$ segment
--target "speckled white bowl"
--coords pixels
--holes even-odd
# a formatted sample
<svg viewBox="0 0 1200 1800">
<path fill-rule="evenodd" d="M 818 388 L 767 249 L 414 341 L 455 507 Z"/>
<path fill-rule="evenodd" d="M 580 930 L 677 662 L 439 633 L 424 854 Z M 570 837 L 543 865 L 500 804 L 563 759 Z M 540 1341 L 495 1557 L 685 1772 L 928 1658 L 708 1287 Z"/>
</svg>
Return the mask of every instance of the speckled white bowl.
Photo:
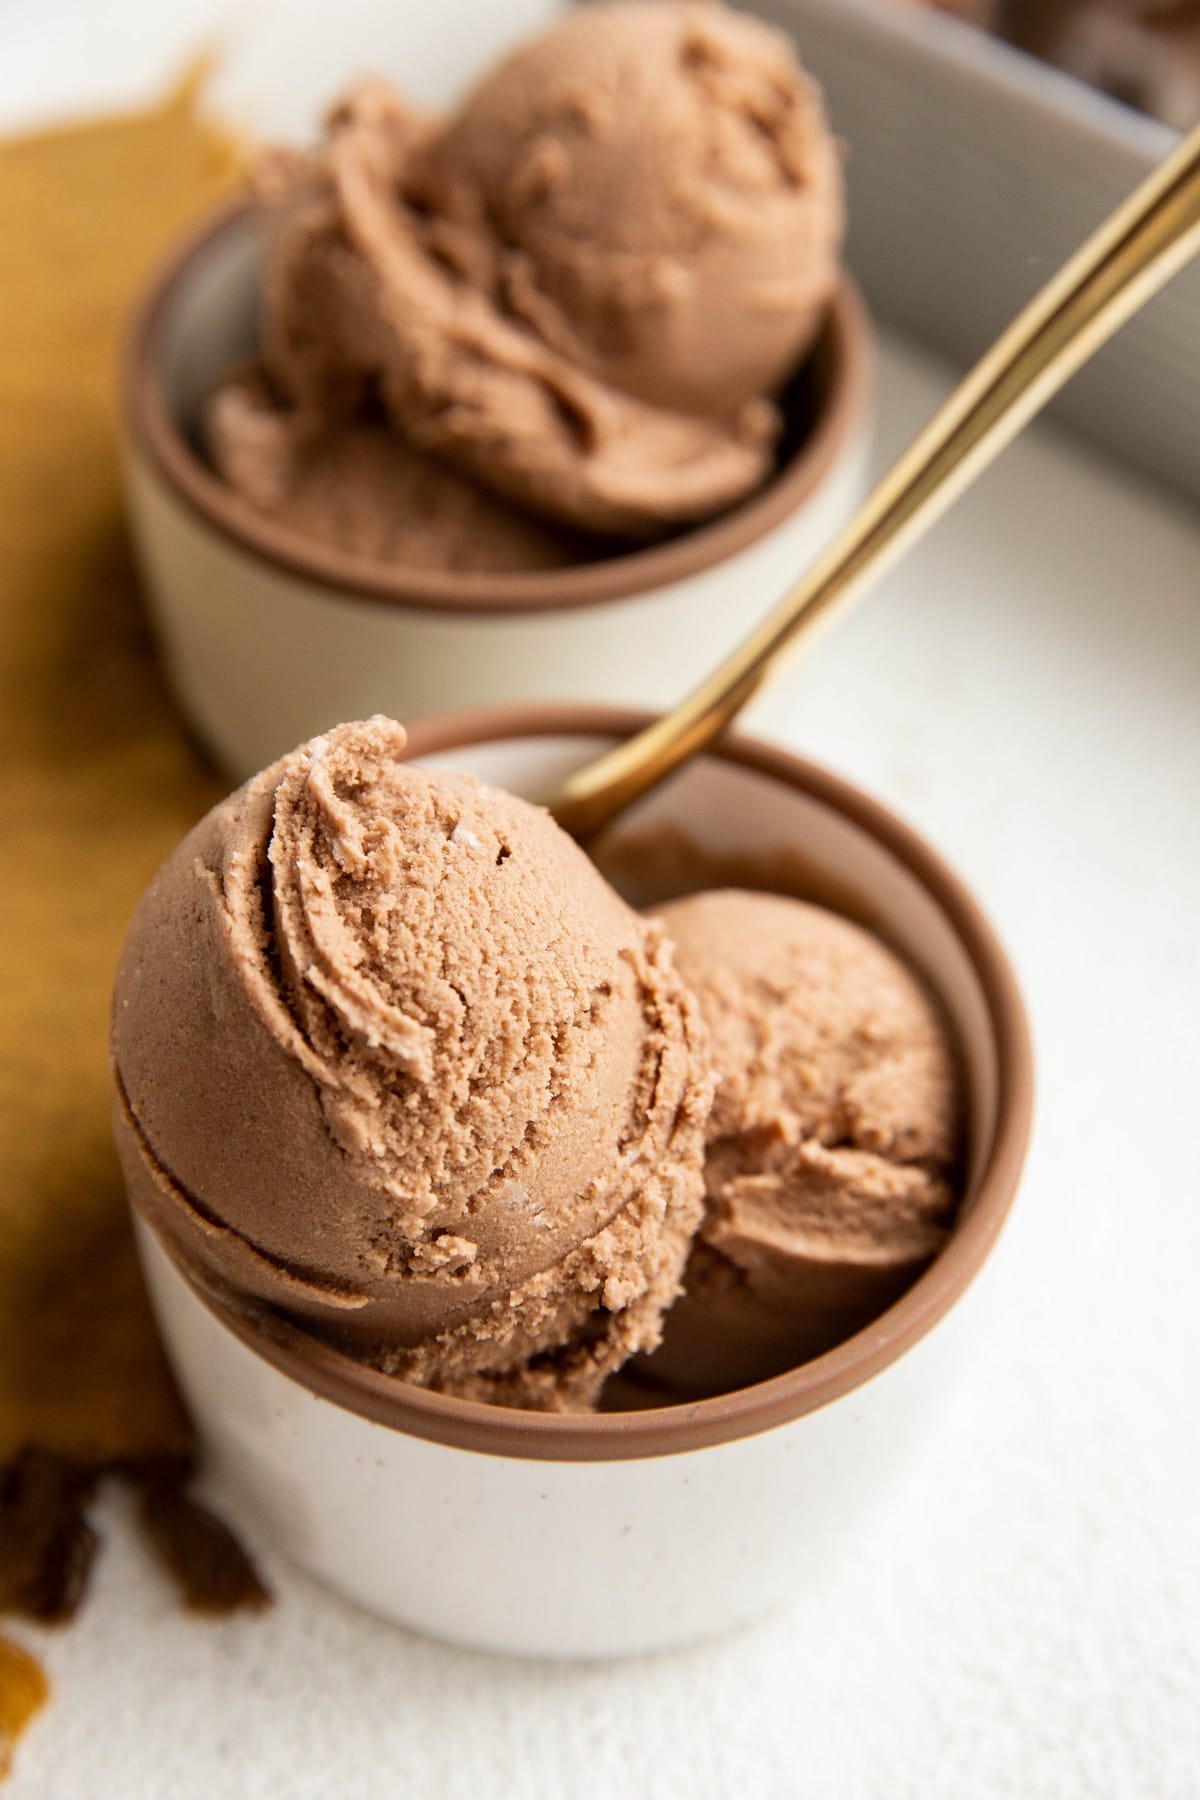
<svg viewBox="0 0 1200 1800">
<path fill-rule="evenodd" d="M 640 835 L 680 831 L 705 855 L 790 863 L 805 870 L 802 886 L 878 928 L 931 981 L 960 1044 L 966 1080 L 969 1151 L 964 1203 L 949 1245 L 909 1291 L 875 1322 L 824 1356 L 770 1381 L 705 1400 L 589 1416 L 533 1415 L 429 1393 L 367 1368 L 261 1307 L 231 1304 L 178 1264 L 146 1224 L 138 1223 L 146 1272 L 168 1354 L 230 1503 L 261 1535 L 344 1595 L 399 1623 L 478 1648 L 563 1657 L 607 1656 L 679 1645 L 754 1618 L 803 1588 L 812 1570 L 855 1543 L 964 1370 L 964 1336 L 974 1310 L 971 1289 L 1007 1214 L 1023 1161 L 1031 1111 L 1032 1061 L 1022 1003 L 1004 952 L 964 886 L 911 830 L 848 784 L 793 756 L 748 739 L 733 739 L 692 764 L 630 817 Z M 514 791 L 536 792 L 645 718 L 595 709 L 520 709 L 431 721 L 413 731 L 411 754 L 422 761 L 471 770 Z"/>
<path fill-rule="evenodd" d="M 123 433 L 128 501 L 154 622 L 170 681 L 195 733 L 238 780 L 334 722 L 382 711 L 408 720 L 444 709 L 516 701 L 595 700 L 661 707 L 698 680 L 771 605 L 864 491 L 872 358 L 869 327 L 853 286 L 843 283 L 814 352 L 791 390 L 792 437 L 779 473 L 759 493 L 713 522 L 655 547 L 564 570 L 517 575 L 451 575 L 398 569 L 310 543 L 257 513 L 215 476 L 195 449 L 200 407 L 222 374 L 254 351 L 261 247 L 253 214 L 240 205 L 203 227 L 153 280 L 130 333 L 123 389 Z"/>
</svg>

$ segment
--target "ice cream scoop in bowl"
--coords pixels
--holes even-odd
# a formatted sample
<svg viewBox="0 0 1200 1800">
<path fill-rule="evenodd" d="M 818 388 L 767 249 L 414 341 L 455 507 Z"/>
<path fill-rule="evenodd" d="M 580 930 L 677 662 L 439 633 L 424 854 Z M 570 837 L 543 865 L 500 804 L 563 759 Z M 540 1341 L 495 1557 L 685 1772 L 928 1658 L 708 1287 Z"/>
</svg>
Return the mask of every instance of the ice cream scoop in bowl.
<svg viewBox="0 0 1200 1800">
<path fill-rule="evenodd" d="M 154 619 L 174 687 L 199 736 L 240 779 L 324 727 L 379 710 L 403 717 L 491 701 L 604 697 L 648 706 L 702 675 L 861 494 L 871 350 L 864 312 L 838 261 L 843 218 L 840 158 L 817 93 L 781 33 L 724 7 L 621 0 L 568 13 L 499 66 L 444 119 L 422 117 L 379 80 L 359 86 L 332 110 L 316 149 L 265 155 L 253 199 L 201 231 L 155 279 L 130 336 L 124 400 L 127 484 Z"/>
<path fill-rule="evenodd" d="M 586 975 L 587 1007 L 566 1004 L 575 1025 L 539 1052 L 575 1095 L 540 1119 L 548 1135 L 529 1152 L 492 1105 L 520 1087 L 522 1106 L 542 1085 L 483 1067 L 465 1102 L 491 1147 L 516 1143 L 469 1225 L 459 1206 L 451 1235 L 480 1242 L 479 1263 L 562 1232 L 551 1162 L 559 1121 L 586 1180 L 581 1191 L 609 1196 L 571 1238 L 553 1239 L 529 1273 L 515 1267 L 517 1331 L 507 1292 L 462 1289 L 431 1367 L 428 1338 L 409 1329 L 396 1354 L 349 1336 L 365 1268 L 379 1289 L 436 1288 L 445 1298 L 463 1242 L 442 1244 L 448 1213 L 431 1216 L 433 1253 L 444 1261 L 404 1266 L 373 1227 L 368 1183 L 377 1211 L 394 1177 L 399 1195 L 418 1200 L 414 1169 L 403 1179 L 405 1116 L 378 1158 L 356 1129 L 360 1114 L 382 1131 L 373 1091 L 359 1078 L 389 1052 L 343 1027 L 352 1078 L 323 1120 L 319 1069 L 329 995 L 355 1016 L 358 1000 L 328 982 L 330 900 L 356 933 L 367 915 L 352 871 L 337 872 L 335 830 L 316 861 L 306 851 L 310 800 L 294 805 L 330 753 L 305 749 L 219 811 L 167 870 L 127 949 L 115 1001 L 118 1135 L 158 1322 L 232 1513 L 340 1591 L 397 1621 L 483 1648 L 587 1657 L 663 1647 L 712 1633 L 768 1610 L 858 1530 L 932 1424 L 962 1368 L 963 1303 L 1001 1228 L 1022 1164 L 1031 1097 L 1028 1041 L 1017 987 L 984 919 L 941 859 L 881 806 L 785 752 L 727 738 L 630 814 L 606 842 L 602 863 L 636 904 L 657 903 L 682 887 L 734 883 L 775 887 L 857 918 L 921 974 L 946 1020 L 958 1053 L 966 1145 L 955 1226 L 941 1254 L 887 1312 L 826 1354 L 758 1383 L 698 1398 L 650 1376 L 609 1388 L 599 1410 L 535 1410 L 557 1373 L 598 1374 L 655 1333 L 644 1329 L 654 1273 L 677 1282 L 699 1212 L 699 1141 L 708 1094 L 689 1045 L 689 1008 L 668 965 L 656 976 L 639 945 L 653 942 L 613 898 L 602 934 L 574 925 L 633 985 L 591 1001 L 608 978 Z M 501 998 L 512 980 L 525 1008 L 518 1030 L 490 1030 L 501 1047 L 538 1042 L 562 995 L 536 996 L 524 977 L 533 894 L 507 887 L 528 880 L 535 846 L 499 804 L 511 854 L 497 865 L 492 794 L 537 793 L 627 735 L 646 717 L 583 707 L 463 715 L 417 725 L 405 751 L 444 796 L 420 831 L 444 881 L 476 896 L 443 987 L 453 1031 L 454 989 Z M 609 1120 L 617 1094 L 658 1096 L 636 1140 Z M 502 905 L 525 921 L 503 971 L 490 969 L 481 947 L 497 940 Z M 442 810 L 469 770 L 491 823 Z M 389 766 L 389 813 L 416 832 L 403 776 Z M 555 929 L 543 938 L 542 984 L 567 968 Z M 321 1199 L 341 1164 L 348 1201 L 336 1207 Z M 421 953 L 422 979 L 442 980 L 441 955 Z M 499 1356 L 516 1379 L 476 1379 Z M 375 982 L 380 965 L 363 954 L 352 964 Z M 208 1116 L 196 1116 L 197 1083 L 210 1095 Z M 181 1019 L 195 1021 L 194 1045 L 178 1040 Z M 388 988 L 399 1005 L 412 1006 L 413 987 Z M 585 1039 L 600 1028 L 593 1075 Z M 352 856 L 353 807 L 340 827 Z M 518 1342 L 522 1317 L 544 1333 Z"/>
</svg>

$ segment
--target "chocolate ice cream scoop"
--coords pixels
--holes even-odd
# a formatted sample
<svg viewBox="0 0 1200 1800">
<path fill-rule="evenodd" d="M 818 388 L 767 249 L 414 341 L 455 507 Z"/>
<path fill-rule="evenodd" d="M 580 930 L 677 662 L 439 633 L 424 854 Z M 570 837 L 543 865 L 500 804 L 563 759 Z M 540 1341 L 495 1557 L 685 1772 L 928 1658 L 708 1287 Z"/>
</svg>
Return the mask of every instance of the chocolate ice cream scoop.
<svg viewBox="0 0 1200 1800">
<path fill-rule="evenodd" d="M 465 235 L 488 236 L 492 266 L 479 265 L 497 299 L 547 344 L 611 387 L 655 406 L 723 420 L 778 390 L 811 342 L 834 288 L 843 219 L 840 158 L 817 89 L 800 70 L 789 38 L 758 20 L 718 5 L 663 4 L 661 0 L 612 0 L 576 10 L 504 61 L 416 153 L 412 183 L 432 214 Z"/>
<path fill-rule="evenodd" d="M 462 572 L 515 573 L 569 566 L 597 553 L 598 547 L 577 533 L 538 520 L 418 452 L 376 415 L 329 422 L 280 404 L 258 370 L 227 379 L 211 403 L 208 419 L 209 448 L 219 473 L 264 515 L 318 542 L 361 556 L 407 568 Z"/>
<path fill-rule="evenodd" d="M 360 85 L 330 113 L 324 142 L 309 156 L 281 152 L 264 159 L 257 181 L 267 228 L 262 326 L 264 363 L 282 406 L 326 427 L 380 406 L 407 444 L 536 517 L 619 538 L 651 537 L 709 516 L 748 495 L 770 472 L 779 422 L 773 398 L 810 345 L 835 286 L 843 213 L 839 158 L 818 98 L 781 33 L 717 6 L 612 0 L 571 14 L 504 62 L 443 125 L 419 116 L 379 80 Z M 237 458 L 224 456 L 221 467 L 239 485 Z"/>
<path fill-rule="evenodd" d="M 711 1091 L 701 1029 L 655 926 L 639 920 L 543 811 L 465 777 L 407 766 L 402 728 L 380 718 L 335 729 L 285 758 L 208 814 L 161 869 L 134 917 L 115 981 L 112 1042 L 118 1147 L 133 1203 L 197 1279 L 272 1305 L 394 1372 L 442 1390 L 526 1406 L 590 1405 L 608 1370 L 656 1340 L 701 1211 L 702 1131 Z"/>
<path fill-rule="evenodd" d="M 707 1211 L 687 1270 L 684 1296 L 669 1315 L 663 1346 L 648 1365 L 657 1378 L 685 1391 L 711 1391 L 767 1378 L 830 1348 L 869 1322 L 905 1290 L 944 1244 L 955 1208 L 961 1113 L 955 1060 L 938 1012 L 918 980 L 887 947 L 848 920 L 794 898 L 726 889 L 692 896 L 665 906 L 659 915 L 709 1030 L 717 1091 L 707 1133 Z"/>
</svg>

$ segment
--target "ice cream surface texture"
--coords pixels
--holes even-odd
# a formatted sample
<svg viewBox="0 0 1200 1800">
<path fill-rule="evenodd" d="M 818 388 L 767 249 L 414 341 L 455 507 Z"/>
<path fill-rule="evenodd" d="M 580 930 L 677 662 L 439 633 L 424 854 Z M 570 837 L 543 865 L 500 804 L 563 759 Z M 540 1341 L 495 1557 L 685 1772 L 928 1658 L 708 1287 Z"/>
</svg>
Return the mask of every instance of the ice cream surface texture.
<svg viewBox="0 0 1200 1800">
<path fill-rule="evenodd" d="M 787 38 L 753 18 L 695 0 L 613 0 L 572 10 L 537 40 L 514 51 L 445 121 L 422 118 L 380 81 L 360 85 L 330 114 L 323 143 L 311 154 L 277 153 L 264 159 L 257 183 L 267 223 L 262 356 L 284 429 L 303 440 L 343 428 L 369 404 L 412 449 L 541 519 L 620 538 L 650 537 L 707 517 L 749 494 L 770 472 L 779 422 L 774 398 L 812 343 L 835 286 L 843 217 L 840 161 L 816 90 L 799 68 Z M 239 486 L 229 430 L 212 436 L 218 467 Z"/>
<path fill-rule="evenodd" d="M 417 452 L 382 419 L 363 417 L 327 427 L 303 422 L 276 402 L 258 372 L 228 380 L 213 398 L 207 424 L 215 461 L 233 486 L 265 515 L 309 539 L 361 557 L 410 569 L 463 573 L 517 573 L 568 566 L 585 558 L 590 548 L 581 534 L 543 523 Z"/>
<path fill-rule="evenodd" d="M 457 1395 L 544 1408 L 588 1407 L 610 1369 L 657 1341 L 662 1314 L 675 1295 L 702 1204 L 702 1138 L 711 1092 L 702 1028 L 672 966 L 660 927 L 635 915 L 545 812 L 467 777 L 406 765 L 402 728 L 379 718 L 337 728 L 281 760 L 207 815 L 160 870 L 134 917 L 116 976 L 112 1036 L 118 1146 L 132 1201 L 186 1269 L 230 1298 L 263 1301 L 389 1371 Z"/>
<path fill-rule="evenodd" d="M 664 1343 L 649 1365 L 658 1378 L 681 1390 L 708 1391 L 763 1379 L 819 1354 L 869 1322 L 907 1288 L 944 1244 L 955 1212 L 961 1107 L 955 1058 L 936 1008 L 915 976 L 872 934 L 824 909 L 780 895 L 726 890 L 692 895 L 661 908 L 659 916 L 675 946 L 677 965 L 708 1025 L 717 1089 L 707 1131 L 707 1210 L 686 1275 L 686 1293 L 669 1318 Z"/>
</svg>

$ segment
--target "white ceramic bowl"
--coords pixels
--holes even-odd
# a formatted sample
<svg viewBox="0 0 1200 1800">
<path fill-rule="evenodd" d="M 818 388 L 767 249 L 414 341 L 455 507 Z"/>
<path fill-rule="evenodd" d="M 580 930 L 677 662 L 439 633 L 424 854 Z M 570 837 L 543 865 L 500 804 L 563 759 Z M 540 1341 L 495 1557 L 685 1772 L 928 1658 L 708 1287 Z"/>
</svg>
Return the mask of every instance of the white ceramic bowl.
<svg viewBox="0 0 1200 1800">
<path fill-rule="evenodd" d="M 768 487 L 721 518 L 663 545 L 574 568 L 505 576 L 453 575 L 399 570 L 308 542 L 258 514 L 209 471 L 195 447 L 199 409 L 221 375 L 254 351 L 261 251 L 253 215 L 239 205 L 199 231 L 153 281 L 132 330 L 125 367 L 123 418 L 127 494 L 156 630 L 172 685 L 193 729 L 226 769 L 240 780 L 334 722 L 382 711 L 407 720 L 445 709 L 512 701 L 590 699 L 659 706 L 679 698 L 765 612 L 851 508 L 864 486 L 871 360 L 869 328 L 854 289 L 845 283 L 787 407 L 796 441 Z"/>
<path fill-rule="evenodd" d="M 591 1416 L 535 1415 L 432 1394 L 362 1366 L 262 1308 L 239 1306 L 204 1290 L 140 1224 L 145 1269 L 168 1354 L 231 1503 L 261 1535 L 344 1595 L 397 1622 L 461 1643 L 494 1650 L 567 1657 L 619 1655 L 684 1643 L 752 1619 L 803 1587 L 810 1572 L 863 1532 L 962 1369 L 968 1292 L 1008 1211 L 1024 1155 L 1031 1107 L 1031 1059 L 1023 1007 L 1003 951 L 964 887 L 907 827 L 846 783 L 786 753 L 743 738 L 695 762 L 631 816 L 628 829 L 660 844 L 680 829 L 701 853 L 781 871 L 788 886 L 838 903 L 884 933 L 931 980 L 960 1043 L 968 1093 L 969 1164 L 961 1216 L 947 1248 L 905 1296 L 872 1325 L 822 1357 L 773 1380 L 707 1400 Z M 582 708 L 524 709 L 432 721 L 413 731 L 412 755 L 441 766 L 464 767 L 515 791 L 535 792 L 645 717 Z"/>
</svg>

